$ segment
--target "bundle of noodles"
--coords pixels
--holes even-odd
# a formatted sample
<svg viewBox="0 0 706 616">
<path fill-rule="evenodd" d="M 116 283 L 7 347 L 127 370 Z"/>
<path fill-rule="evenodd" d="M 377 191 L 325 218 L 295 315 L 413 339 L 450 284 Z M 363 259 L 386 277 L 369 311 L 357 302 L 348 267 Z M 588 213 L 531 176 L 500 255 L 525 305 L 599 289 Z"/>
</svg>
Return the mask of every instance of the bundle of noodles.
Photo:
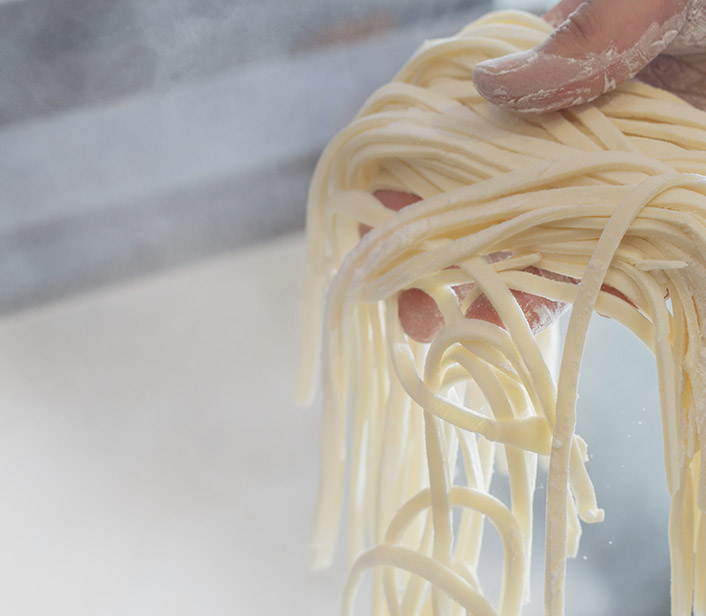
<svg viewBox="0 0 706 616">
<path fill-rule="evenodd" d="M 353 122 L 325 149 L 312 182 L 308 213 L 308 270 L 300 399 L 310 396 L 321 365 L 323 408 L 320 496 L 314 536 L 314 564 L 327 565 L 335 548 L 344 501 L 349 503 L 348 547 L 352 564 L 343 604 L 349 612 L 362 574 L 373 570 L 373 614 L 519 614 L 528 597 L 533 501 L 538 456 L 548 456 L 545 604 L 549 616 L 563 615 L 566 559 L 577 554 L 581 523 L 603 519 L 586 468 L 586 445 L 575 432 L 577 384 L 588 324 L 593 310 L 623 323 L 654 353 L 658 371 L 667 483 L 672 499 L 669 527 L 672 575 L 672 615 L 706 614 L 706 576 L 706 477 L 699 454 L 706 427 L 703 324 L 706 317 L 706 180 L 706 114 L 668 93 L 633 81 L 593 103 L 546 115 L 516 115 L 491 106 L 476 93 L 470 71 L 480 61 L 537 46 L 550 30 L 542 20 L 516 11 L 486 15 L 451 38 L 425 42 L 392 82 L 373 94 Z M 556 382 L 545 347 L 552 328 L 535 336 L 516 298 L 518 291 L 573 305 Z M 401 329 L 396 300 L 407 289 L 421 289 L 437 302 L 445 323 L 429 344 L 416 342 Z M 505 559 L 499 606 L 490 605 L 477 576 L 484 520 L 495 525 L 504 543 Z M 495 454 L 504 448 L 512 497 L 507 504 L 488 492 Z M 422 200 L 396 213 L 372 196 L 383 189 L 415 194 Z M 483 294 L 498 314 L 502 325 L 464 317 L 469 305 Z M 461 302 L 453 289 L 471 283 L 470 293 Z M 461 512 L 457 524 L 452 523 L 452 508 Z M 361 224 L 373 229 L 361 238 Z"/>
</svg>

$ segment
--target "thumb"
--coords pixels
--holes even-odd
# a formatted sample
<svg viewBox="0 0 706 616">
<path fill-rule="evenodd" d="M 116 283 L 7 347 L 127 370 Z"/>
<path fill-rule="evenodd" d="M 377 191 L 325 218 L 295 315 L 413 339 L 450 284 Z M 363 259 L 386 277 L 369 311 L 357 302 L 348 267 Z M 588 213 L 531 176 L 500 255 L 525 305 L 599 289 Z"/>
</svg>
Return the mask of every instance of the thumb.
<svg viewBox="0 0 706 616">
<path fill-rule="evenodd" d="M 592 100 L 634 76 L 669 45 L 685 23 L 687 0 L 642 0 L 639 4 L 631 0 L 589 0 L 579 5 L 547 39 L 534 49 L 479 63 L 473 71 L 473 81 L 480 94 L 495 104 L 520 111 L 535 112 L 553 111 Z"/>
</svg>

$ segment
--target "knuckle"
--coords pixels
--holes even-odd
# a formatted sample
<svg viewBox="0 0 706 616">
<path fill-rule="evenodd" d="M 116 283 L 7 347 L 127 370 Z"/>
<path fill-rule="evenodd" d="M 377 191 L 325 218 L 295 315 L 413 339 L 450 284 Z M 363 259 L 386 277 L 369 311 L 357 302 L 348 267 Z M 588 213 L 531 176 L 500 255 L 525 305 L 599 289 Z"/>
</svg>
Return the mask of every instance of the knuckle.
<svg viewBox="0 0 706 616">
<path fill-rule="evenodd" d="M 557 33 L 557 39 L 562 39 L 562 43 L 576 45 L 576 51 L 594 48 L 598 42 L 602 41 L 602 35 L 605 30 L 605 24 L 602 23 L 600 12 L 595 10 L 589 3 L 585 3 L 569 15 L 567 19 L 561 26 Z"/>
</svg>

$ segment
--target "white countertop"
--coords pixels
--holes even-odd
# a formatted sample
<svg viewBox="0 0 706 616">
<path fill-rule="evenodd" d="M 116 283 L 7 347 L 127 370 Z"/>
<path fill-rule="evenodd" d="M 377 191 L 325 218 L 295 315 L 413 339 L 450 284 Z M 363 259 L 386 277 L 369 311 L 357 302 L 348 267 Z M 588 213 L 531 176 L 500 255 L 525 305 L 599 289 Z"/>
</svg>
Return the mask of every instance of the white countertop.
<svg viewBox="0 0 706 616">
<path fill-rule="evenodd" d="M 318 408 L 296 408 L 291 401 L 297 360 L 299 285 L 303 264 L 303 237 L 297 234 L 217 259 L 72 298 L 0 319 L 0 614 L 122 616 L 337 615 L 342 572 L 309 574 L 307 545 L 315 501 L 318 451 Z M 666 553 L 666 498 L 653 360 L 628 333 L 600 318 L 591 326 L 579 406 L 579 433 L 587 439 L 592 457 L 588 467 L 596 485 L 599 505 L 606 508 L 606 523 L 585 528 L 578 560 L 569 563 L 569 613 L 575 616 L 618 613 L 630 615 L 664 614 L 668 577 Z M 526 615 L 541 614 L 540 589 Z M 545 496 L 541 479 L 536 503 L 541 510 Z M 541 586 L 542 566 L 538 561 L 534 576 Z M 540 537 L 535 557 L 543 553 Z"/>
<path fill-rule="evenodd" d="M 335 574 L 309 574 L 307 567 L 307 543 L 315 496 L 319 411 L 297 408 L 290 401 L 297 356 L 297 312 L 303 252 L 302 237 L 296 236 L 228 257 L 55 304 L 0 320 L 0 614 L 137 615 L 335 614 L 339 589 L 330 583 Z"/>
</svg>

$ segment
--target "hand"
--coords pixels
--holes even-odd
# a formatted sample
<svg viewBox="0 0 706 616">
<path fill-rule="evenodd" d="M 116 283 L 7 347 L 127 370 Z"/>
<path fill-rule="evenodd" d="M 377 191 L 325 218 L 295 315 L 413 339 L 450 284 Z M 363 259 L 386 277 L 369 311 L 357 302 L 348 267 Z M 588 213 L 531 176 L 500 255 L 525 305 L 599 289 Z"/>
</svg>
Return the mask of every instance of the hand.
<svg viewBox="0 0 706 616">
<path fill-rule="evenodd" d="M 641 80 L 672 92 L 699 108 L 706 109 L 706 0 L 562 0 L 544 16 L 545 20 L 557 27 L 548 39 L 534 49 L 477 64 L 473 72 L 473 80 L 479 92 L 492 103 L 518 111 L 537 112 L 553 111 L 592 100 L 636 75 Z"/>
<path fill-rule="evenodd" d="M 431 341 L 445 324 L 441 311 L 433 298 L 417 287 L 401 291 L 398 297 L 398 315 L 403 329 L 407 335 L 420 342 L 426 343 Z M 524 314 L 533 333 L 537 333 L 554 323 L 569 306 L 565 303 L 556 301 L 522 291 L 510 290 Z M 479 319 L 503 327 L 503 323 L 497 312 L 485 295 L 480 295 L 470 306 L 464 316 L 469 319 Z M 421 200 L 417 195 L 391 190 L 379 190 L 373 194 L 384 206 L 396 211 Z M 523 270 L 538 276 L 560 281 L 578 284 L 580 280 L 534 267 L 528 267 Z M 460 304 L 475 285 L 471 283 L 454 286 Z M 630 299 L 616 288 L 603 284 L 601 290 L 616 296 L 634 306 Z M 370 231 L 370 227 L 359 225 L 361 237 Z"/>
<path fill-rule="evenodd" d="M 551 111 L 589 101 L 636 75 L 644 81 L 671 91 L 699 107 L 706 109 L 706 0 L 643 0 L 638 4 L 633 0 L 562 0 L 544 16 L 546 20 L 557 27 L 553 34 L 537 48 L 477 65 L 473 74 L 475 84 L 481 94 L 496 104 L 520 111 Z M 436 301 L 419 289 L 408 289 L 400 293 L 398 300 L 399 317 L 404 330 L 409 336 L 421 342 L 430 342 L 445 323 Z M 558 318 L 567 305 L 524 292 L 512 291 L 524 313 L 532 330 L 536 333 Z M 481 296 L 467 310 L 465 317 L 480 319 L 502 326 L 499 316 L 485 296 Z M 418 196 L 394 191 L 379 191 L 374 194 L 385 206 L 397 211 L 419 200 Z M 534 274 L 571 282 L 579 282 L 547 271 L 528 268 Z M 473 285 L 458 285 L 454 289 L 461 303 Z M 631 303 L 629 299 L 615 289 L 604 285 L 601 289 Z"/>
<path fill-rule="evenodd" d="M 400 292 L 398 299 L 398 313 L 403 330 L 411 337 L 420 342 L 430 342 L 444 325 L 444 318 L 438 306 L 433 298 L 420 289 L 412 288 Z M 537 333 L 556 320 L 566 308 L 566 304 L 520 291 L 511 290 L 522 310 L 533 332 Z M 502 321 L 486 296 L 482 295 L 471 304 L 465 314 L 466 318 L 484 320 L 502 327 Z M 397 211 L 420 200 L 418 196 L 412 194 L 389 190 L 381 190 L 374 193 L 375 197 L 388 208 Z M 560 275 L 535 268 L 525 269 L 534 274 L 566 281 L 579 282 Z M 464 284 L 453 287 L 460 303 L 472 289 L 473 284 Z M 360 226 L 361 236 L 370 231 L 369 227 Z"/>
</svg>

